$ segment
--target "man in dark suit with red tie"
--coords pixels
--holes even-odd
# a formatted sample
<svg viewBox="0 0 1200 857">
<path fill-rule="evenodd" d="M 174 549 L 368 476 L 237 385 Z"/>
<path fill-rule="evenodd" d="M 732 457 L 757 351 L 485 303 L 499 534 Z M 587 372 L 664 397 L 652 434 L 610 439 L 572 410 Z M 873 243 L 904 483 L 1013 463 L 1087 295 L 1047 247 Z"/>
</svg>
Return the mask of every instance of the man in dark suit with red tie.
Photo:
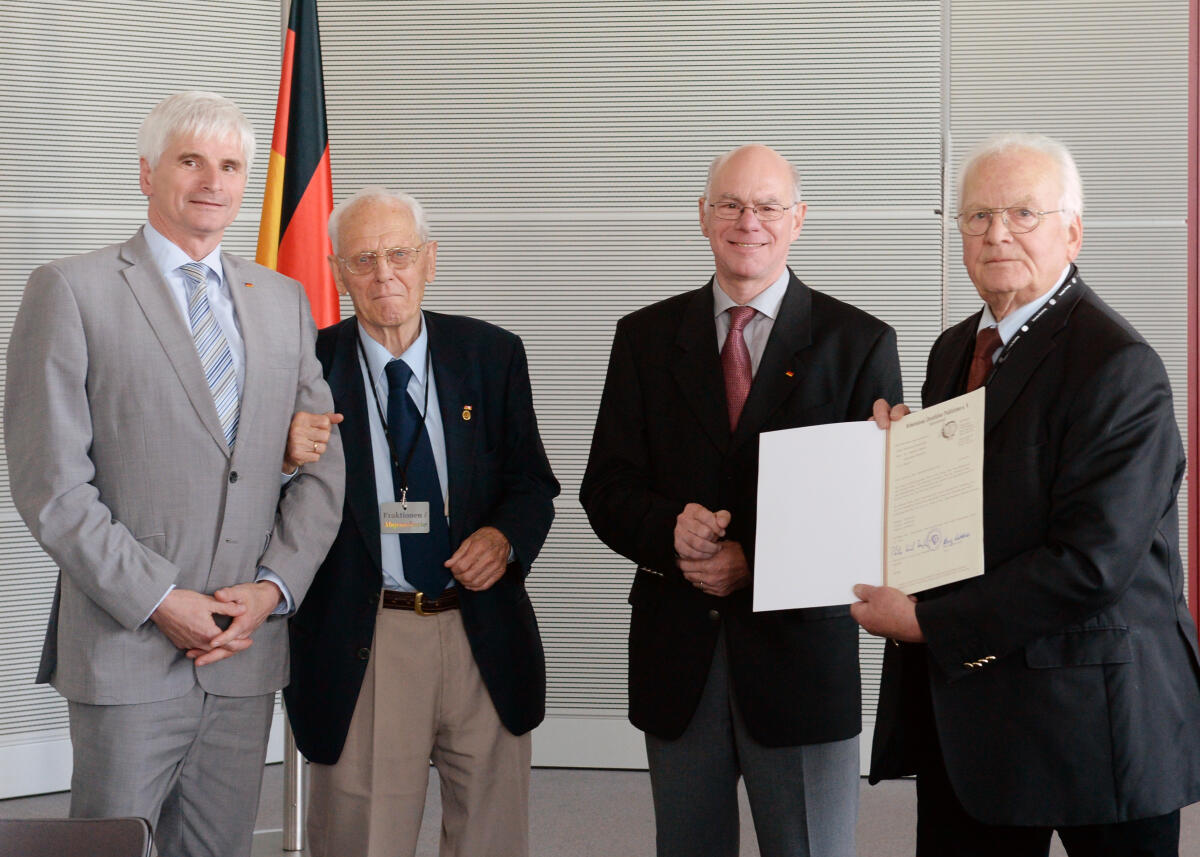
<svg viewBox="0 0 1200 857">
<path fill-rule="evenodd" d="M 985 574 L 910 599 L 894 589 L 859 585 L 853 615 L 868 631 L 896 640 L 886 651 L 870 779 L 917 774 L 918 857 L 1022 857 L 1047 854 L 1053 829 L 1071 856 L 1178 855 L 1179 808 L 1200 798 L 1200 667 L 1195 628 L 1184 599 L 1175 502 L 1185 464 L 1165 367 L 1143 338 L 1085 285 L 1074 263 L 1082 242 L 1080 177 L 1063 145 L 1038 135 L 1004 135 L 983 142 L 963 167 L 958 220 L 965 266 L 985 305 L 980 312 L 941 334 L 930 355 L 922 402 L 931 406 L 986 383 L 984 475 Z M 880 402 L 875 419 L 884 427 L 909 411 Z"/>
<path fill-rule="evenodd" d="M 701 229 L 711 244 L 716 270 L 708 285 L 631 313 L 618 324 L 581 497 L 597 536 L 638 566 L 632 588 L 629 667 L 630 718 L 646 735 L 660 855 L 737 855 L 739 843 L 736 780 L 744 776 L 762 855 L 853 856 L 859 781 L 860 701 L 857 630 L 845 607 L 753 613 L 752 602 L 759 432 L 869 417 L 873 400 L 901 390 L 895 333 L 879 319 L 804 286 L 786 266 L 788 249 L 800 233 L 806 211 L 795 168 L 773 150 L 755 144 L 716 157 L 699 208 Z M 819 575 L 798 551 L 797 570 Z"/>
</svg>

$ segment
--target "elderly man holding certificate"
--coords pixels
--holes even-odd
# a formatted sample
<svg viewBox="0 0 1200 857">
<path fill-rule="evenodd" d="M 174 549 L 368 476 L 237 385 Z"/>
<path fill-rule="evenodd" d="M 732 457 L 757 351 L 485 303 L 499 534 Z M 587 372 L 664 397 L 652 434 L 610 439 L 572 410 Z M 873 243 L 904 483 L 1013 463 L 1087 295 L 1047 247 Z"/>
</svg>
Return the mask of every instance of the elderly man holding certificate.
<svg viewBox="0 0 1200 857">
<path fill-rule="evenodd" d="M 1054 829 L 1070 855 L 1177 855 L 1180 807 L 1200 798 L 1200 665 L 1195 630 L 1182 593 L 1176 498 L 1185 465 L 1167 375 L 1158 356 L 1135 330 L 1086 286 L 1074 262 L 1082 243 L 1080 179 L 1072 157 L 1060 143 L 1035 135 L 1006 135 L 985 141 L 963 166 L 958 219 L 966 268 L 986 306 L 939 337 L 930 355 L 922 402 L 929 407 L 985 384 L 983 505 L 985 574 L 910 598 L 894 588 L 858 585 L 852 614 L 867 630 L 898 642 L 887 645 L 870 780 L 917 774 L 917 855 L 1045 856 Z M 876 403 L 876 422 L 902 426 L 908 408 Z"/>
</svg>

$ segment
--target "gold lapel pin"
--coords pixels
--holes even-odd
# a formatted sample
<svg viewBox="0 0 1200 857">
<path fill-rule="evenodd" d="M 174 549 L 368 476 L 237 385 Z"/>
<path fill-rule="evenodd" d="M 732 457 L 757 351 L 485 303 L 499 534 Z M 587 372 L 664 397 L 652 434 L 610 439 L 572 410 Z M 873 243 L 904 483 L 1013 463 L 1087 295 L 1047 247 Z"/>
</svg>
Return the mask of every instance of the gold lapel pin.
<svg viewBox="0 0 1200 857">
<path fill-rule="evenodd" d="M 785 373 L 787 377 L 792 378 L 790 377 L 794 377 L 794 371 L 790 369 L 787 369 Z"/>
<path fill-rule="evenodd" d="M 248 288 L 253 288 L 254 284 L 251 282 L 247 282 L 243 285 Z"/>
<path fill-rule="evenodd" d="M 464 405 L 461 416 L 464 421 L 470 421 L 472 417 L 472 405 Z"/>
</svg>

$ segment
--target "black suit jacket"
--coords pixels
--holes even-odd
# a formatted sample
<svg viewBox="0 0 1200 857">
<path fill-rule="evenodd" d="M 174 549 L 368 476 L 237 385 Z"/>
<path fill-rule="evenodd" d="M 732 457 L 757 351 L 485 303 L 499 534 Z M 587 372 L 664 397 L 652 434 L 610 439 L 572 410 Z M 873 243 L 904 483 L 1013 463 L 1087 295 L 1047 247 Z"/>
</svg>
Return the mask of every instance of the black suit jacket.
<svg viewBox="0 0 1200 857">
<path fill-rule="evenodd" d="M 607 545 L 639 565 L 628 601 L 633 606 L 629 642 L 629 701 L 631 721 L 640 729 L 669 740 L 681 735 L 694 713 L 708 673 L 719 630 L 724 626 L 734 693 L 750 733 L 764 745 L 785 746 L 845 739 L 861 730 L 857 629 L 844 607 L 753 614 L 751 587 L 724 598 L 703 594 L 685 581 L 674 560 L 673 537 L 676 516 L 689 501 L 732 514 L 726 537 L 741 544 L 753 570 L 759 433 L 763 431 L 867 418 L 875 398 L 900 395 L 900 374 L 894 330 L 858 309 L 810 289 L 792 275 L 736 431 L 730 432 L 713 312 L 711 284 L 634 312 L 618 323 L 581 497 L 594 530 Z M 797 568 L 804 568 L 803 546 L 797 546 Z"/>
<path fill-rule="evenodd" d="M 985 575 L 923 595 L 916 612 L 928 644 L 887 646 L 872 761 L 871 781 L 919 771 L 930 751 L 929 740 L 939 740 L 954 791 L 971 816 L 988 824 L 1058 826 L 1110 823 L 1164 814 L 1200 798 L 1200 669 L 1195 630 L 1183 596 L 1183 568 L 1178 549 L 1176 496 L 1185 464 L 1164 366 L 1140 335 L 1093 293 L 1072 270 L 1068 289 L 1015 346 L 987 383 L 984 478 Z M 943 332 L 930 355 L 922 401 L 931 406 L 963 391 L 979 314 Z"/>
<path fill-rule="evenodd" d="M 447 450 L 451 544 L 453 549 L 480 526 L 493 525 L 509 539 L 516 557 L 502 577 L 488 590 L 476 592 L 460 588 L 462 619 L 474 656 L 502 723 L 516 735 L 532 730 L 544 717 L 545 667 L 542 644 L 524 580 L 548 533 L 559 486 L 551 471 L 536 425 L 525 354 L 518 336 L 476 319 L 424 312 Z M 291 682 L 284 692 L 289 716 L 299 749 L 312 761 L 329 764 L 339 759 L 371 652 L 377 606 L 382 585 L 378 507 L 367 410 L 375 406 L 363 381 L 357 350 L 357 320 L 353 316 L 318 333 L 317 352 L 333 394 L 335 409 L 345 416 L 340 428 L 346 455 L 346 500 L 338 536 L 291 624 Z"/>
</svg>

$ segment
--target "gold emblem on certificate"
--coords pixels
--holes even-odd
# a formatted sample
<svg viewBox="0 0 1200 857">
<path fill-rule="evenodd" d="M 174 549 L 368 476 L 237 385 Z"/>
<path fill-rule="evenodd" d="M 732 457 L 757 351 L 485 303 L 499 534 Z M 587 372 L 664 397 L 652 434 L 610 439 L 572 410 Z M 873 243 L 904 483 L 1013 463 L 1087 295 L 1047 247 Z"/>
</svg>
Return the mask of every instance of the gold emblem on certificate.
<svg viewBox="0 0 1200 857">
<path fill-rule="evenodd" d="M 430 505 L 428 501 L 414 501 L 405 503 L 397 501 L 380 503 L 380 525 L 382 534 L 427 534 L 430 530 Z"/>
</svg>

